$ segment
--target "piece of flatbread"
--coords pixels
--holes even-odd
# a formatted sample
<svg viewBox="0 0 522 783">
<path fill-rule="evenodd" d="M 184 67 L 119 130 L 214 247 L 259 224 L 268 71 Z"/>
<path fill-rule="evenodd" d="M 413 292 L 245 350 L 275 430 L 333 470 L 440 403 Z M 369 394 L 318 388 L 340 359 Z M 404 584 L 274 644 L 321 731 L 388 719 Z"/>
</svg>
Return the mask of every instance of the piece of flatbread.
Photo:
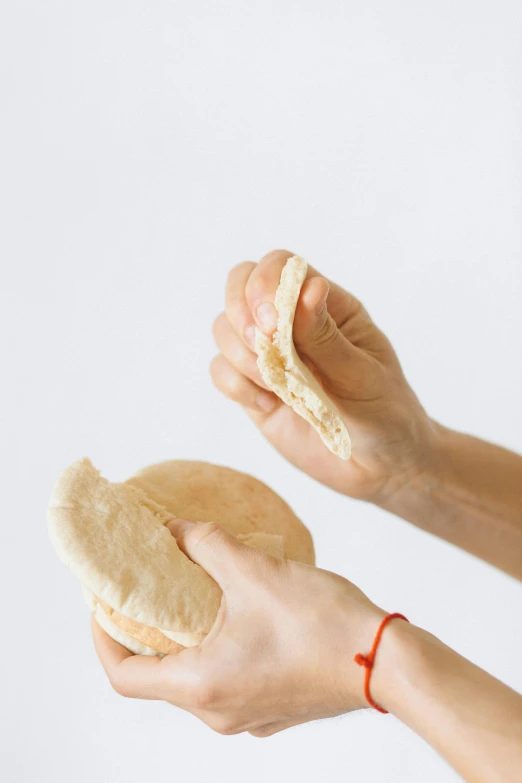
<svg viewBox="0 0 522 783">
<path fill-rule="evenodd" d="M 165 524 L 173 518 L 172 514 L 131 485 L 110 483 L 100 475 L 89 460 L 79 460 L 63 473 L 54 487 L 48 511 L 49 529 L 51 540 L 59 556 L 93 595 L 124 616 L 150 627 L 200 634 L 208 633 L 215 619 L 221 599 L 221 590 L 212 578 L 181 551 Z"/>
<path fill-rule="evenodd" d="M 248 545 L 272 555 L 314 563 L 313 543 L 308 530 L 279 496 L 253 477 L 223 467 L 200 462 L 171 461 L 146 468 L 123 484 L 109 483 L 86 458 L 75 463 L 61 475 L 53 490 L 48 512 L 49 534 L 59 556 L 81 581 L 85 599 L 102 627 L 115 639 L 134 653 L 166 655 L 199 644 L 213 625 L 221 600 L 222 591 L 212 578 L 180 550 L 165 524 L 176 517 L 195 522 L 216 521 Z"/>
<path fill-rule="evenodd" d="M 272 340 L 256 328 L 256 349 L 258 356 L 257 362 L 263 379 L 266 385 L 297 413 L 314 427 L 327 447 L 335 454 L 345 460 L 349 459 L 351 451 L 351 444 L 348 432 L 339 412 L 312 373 L 300 359 L 295 348 L 292 335 L 295 312 L 301 288 L 307 273 L 307 261 L 297 256 L 289 258 L 282 272 L 275 299 L 275 305 L 278 315 L 277 327 Z"/>
</svg>

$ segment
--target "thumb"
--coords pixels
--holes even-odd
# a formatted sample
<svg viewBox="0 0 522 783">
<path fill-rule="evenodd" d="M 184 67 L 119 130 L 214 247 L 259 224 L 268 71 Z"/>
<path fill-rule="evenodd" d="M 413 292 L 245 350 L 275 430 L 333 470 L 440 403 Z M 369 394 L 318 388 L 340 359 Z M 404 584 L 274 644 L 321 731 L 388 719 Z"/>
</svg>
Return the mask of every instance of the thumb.
<svg viewBox="0 0 522 783">
<path fill-rule="evenodd" d="M 342 333 L 328 311 L 327 300 L 329 291 L 328 282 L 323 278 L 316 277 L 309 280 L 304 284 L 296 310 L 293 332 L 294 341 L 297 352 L 306 364 L 310 364 L 318 371 L 319 377 L 327 389 L 337 396 L 343 398 L 350 397 L 362 391 L 370 379 L 371 363 L 365 353 L 351 343 Z M 350 313 L 346 313 L 346 319 L 350 317 Z"/>
<path fill-rule="evenodd" d="M 256 553 L 249 547 L 245 545 L 223 528 L 213 522 L 203 523 L 195 523 L 184 520 L 175 519 L 165 525 L 175 538 L 180 549 L 195 563 L 203 568 L 219 585 L 224 592 L 233 581 L 238 579 L 245 570 L 245 566 Z"/>
</svg>

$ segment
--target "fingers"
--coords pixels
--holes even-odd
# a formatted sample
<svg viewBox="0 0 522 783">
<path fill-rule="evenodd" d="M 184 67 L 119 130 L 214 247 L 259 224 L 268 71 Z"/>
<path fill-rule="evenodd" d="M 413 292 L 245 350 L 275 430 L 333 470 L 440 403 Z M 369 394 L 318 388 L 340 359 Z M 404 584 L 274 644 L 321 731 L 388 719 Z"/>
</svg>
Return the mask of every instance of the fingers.
<svg viewBox="0 0 522 783">
<path fill-rule="evenodd" d="M 255 383 L 232 366 L 222 354 L 213 359 L 210 368 L 210 373 L 215 386 L 227 397 L 245 407 L 266 415 L 274 411 L 278 404 L 278 398 L 272 393 L 261 388 Z"/>
<path fill-rule="evenodd" d="M 191 711 L 197 702 L 202 685 L 202 681 L 197 648 L 187 649 L 177 654 L 164 657 L 134 655 L 112 639 L 92 617 L 92 633 L 97 654 L 112 686 L 116 692 L 124 697 L 155 700 L 166 700 L 176 706 Z"/>
<path fill-rule="evenodd" d="M 131 652 L 111 638 L 101 627 L 96 621 L 93 613 L 91 620 L 92 632 L 96 651 L 104 669 L 108 674 L 108 668 L 113 668 L 118 665 L 124 660 L 133 655 Z"/>
<path fill-rule="evenodd" d="M 305 314 L 312 314 L 319 313 L 326 304 L 330 291 L 330 283 L 324 278 L 319 276 L 307 279 L 304 283 L 301 289 L 300 295 L 296 309 L 296 318 L 298 314 L 298 309 Z"/>
<path fill-rule="evenodd" d="M 275 294 L 279 284 L 282 270 L 293 253 L 285 250 L 276 250 L 269 253 L 262 258 L 250 275 L 246 284 L 245 295 L 251 315 L 259 328 L 267 335 L 271 335 L 277 326 L 277 312 L 274 305 Z"/>
<path fill-rule="evenodd" d="M 255 352 L 250 349 L 238 335 L 232 326 L 225 313 L 221 313 L 214 322 L 213 327 L 213 335 L 217 346 L 221 353 L 231 366 L 235 368 L 239 373 L 249 378 L 256 384 L 266 389 L 267 388 L 262 378 L 257 365 L 257 356 Z"/>
<path fill-rule="evenodd" d="M 193 523 L 181 520 L 173 520 L 166 525 L 175 537 L 179 547 L 191 560 L 202 567 L 220 586 L 225 593 L 231 584 L 248 572 L 258 560 L 269 557 L 245 545 L 227 531 L 214 523 Z"/>
<path fill-rule="evenodd" d="M 245 294 L 251 318 L 266 334 L 270 335 L 275 327 L 274 317 L 275 309 L 264 308 L 265 304 L 273 304 L 283 268 L 290 257 L 295 254 L 285 250 L 276 250 L 269 253 L 253 268 L 251 267 L 246 286 Z M 301 292 L 300 301 L 308 290 L 308 305 L 312 310 L 321 302 L 322 296 L 328 294 L 328 310 L 336 324 L 340 327 L 356 313 L 363 308 L 356 298 L 341 287 L 325 278 L 312 266 L 308 265 L 306 280 Z M 258 308 L 262 308 L 258 314 Z M 315 283 L 310 284 L 313 279 Z"/>
<path fill-rule="evenodd" d="M 340 376 L 344 375 L 343 369 L 357 360 L 357 351 L 344 336 L 329 313 L 327 306 L 328 289 L 325 290 L 322 278 L 314 278 L 304 283 L 301 295 L 297 305 L 293 331 L 294 342 L 299 355 L 310 360 L 328 384 L 329 388 L 340 397 L 344 389 L 339 387 L 338 381 Z"/>
<path fill-rule="evenodd" d="M 148 699 L 161 699 L 165 684 L 163 675 L 165 670 L 161 670 L 161 658 L 154 656 L 136 656 L 115 641 L 101 628 L 93 617 L 92 622 L 92 631 L 96 652 L 113 688 L 121 695 L 129 697 Z"/>
<path fill-rule="evenodd" d="M 280 278 L 281 272 L 288 259 L 294 254 L 289 251 L 283 250 L 275 250 L 264 256 L 258 264 L 250 262 L 244 262 L 233 268 L 228 276 L 226 291 L 226 316 L 234 330 L 243 342 L 253 350 L 255 346 L 255 324 L 269 335 L 276 327 L 277 317 L 273 303 Z"/>
<path fill-rule="evenodd" d="M 255 324 L 270 335 L 275 327 L 275 311 L 269 307 L 257 312 L 260 306 L 273 304 L 280 280 L 281 272 L 287 261 L 294 254 L 286 250 L 274 250 L 263 257 L 258 264 L 251 262 L 244 262 L 233 268 L 228 276 L 226 295 L 226 315 L 233 328 L 246 345 L 253 349 L 255 345 L 253 328 Z M 370 320 L 368 315 L 358 300 L 338 285 L 322 277 L 313 267 L 308 266 L 307 281 L 315 278 L 319 280 L 308 290 L 311 297 L 317 296 L 328 287 L 328 310 L 336 324 L 340 327 L 361 310 L 366 319 Z M 310 299 L 310 307 L 316 303 Z M 302 297 L 305 291 L 303 285 Z"/>
<path fill-rule="evenodd" d="M 294 725 L 296 721 L 279 721 L 256 728 L 256 722 L 247 722 L 229 709 L 223 709 L 223 684 L 206 671 L 199 648 L 188 649 L 174 656 L 159 657 L 134 655 L 112 639 L 92 617 L 92 631 L 97 654 L 112 686 L 117 693 L 125 697 L 153 700 L 165 700 L 176 706 L 191 712 L 220 734 L 230 735 L 249 730 L 253 736 L 266 737 Z M 184 537 L 188 552 L 194 552 L 199 528 L 208 528 L 208 525 L 199 525 L 176 519 L 171 528 Z M 199 541 L 211 540 L 213 534 L 209 528 Z M 223 554 L 223 546 L 210 544 L 209 549 L 216 545 L 216 555 Z M 199 564 L 210 561 L 204 557 Z"/>
<path fill-rule="evenodd" d="M 225 308 L 226 316 L 236 333 L 244 343 L 252 349 L 255 347 L 255 335 L 254 322 L 246 298 L 245 292 L 247 283 L 250 276 L 256 267 L 256 264 L 252 262 L 245 262 L 233 267 L 229 274 L 226 287 L 225 302 Z"/>
<path fill-rule="evenodd" d="M 302 359 L 312 364 L 329 391 L 341 398 L 362 397 L 371 397 L 375 392 L 376 381 L 374 377 L 376 369 L 373 359 L 346 337 L 342 330 L 329 312 L 330 291 L 322 278 L 312 278 L 304 283 L 296 309 L 293 332 L 295 346 Z M 356 299 L 345 292 L 345 323 L 352 319 L 359 323 L 364 316 L 362 308 Z"/>
<path fill-rule="evenodd" d="M 309 266 L 296 309 L 293 332 L 296 347 L 302 359 L 333 395 L 347 399 L 372 399 L 378 396 L 382 381 L 376 362 L 372 357 L 376 331 L 368 315 L 358 300 L 346 291 L 318 274 L 315 269 Z M 211 374 L 215 384 L 226 396 L 242 405 L 263 424 L 263 415 L 277 409 L 279 403 L 273 394 L 263 395 L 255 387 L 263 386 L 251 346 L 256 325 L 266 334 L 272 334 L 277 324 L 277 314 L 273 304 L 283 268 L 292 252 L 284 250 L 276 250 L 264 256 L 258 264 L 246 262 L 231 270 L 227 286 L 227 311 L 215 321 L 214 334 L 222 355 L 212 362 Z"/>
</svg>

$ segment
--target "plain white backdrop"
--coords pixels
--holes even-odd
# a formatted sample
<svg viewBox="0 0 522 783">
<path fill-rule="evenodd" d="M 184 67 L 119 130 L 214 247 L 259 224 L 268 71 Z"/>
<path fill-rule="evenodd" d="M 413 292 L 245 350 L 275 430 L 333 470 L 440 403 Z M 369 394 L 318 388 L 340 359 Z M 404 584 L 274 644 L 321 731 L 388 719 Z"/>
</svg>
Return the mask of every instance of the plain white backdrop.
<svg viewBox="0 0 522 783">
<path fill-rule="evenodd" d="M 266 740 L 216 735 L 192 717 L 164 704 L 124 700 L 111 691 L 91 645 L 88 615 L 75 580 L 59 562 L 47 541 L 45 514 L 50 489 L 60 470 L 87 454 L 108 478 L 119 481 L 146 464 L 172 457 L 210 460 L 251 472 L 280 492 L 312 530 L 321 566 L 344 574 L 390 611 L 401 611 L 516 689 L 522 690 L 522 589 L 513 579 L 378 509 L 335 495 L 298 473 L 269 448 L 242 412 L 212 389 L 207 369 L 214 352 L 210 325 L 222 306 L 225 278 L 230 266 L 278 247 L 293 249 L 360 298 L 397 348 L 408 378 L 430 414 L 445 424 L 517 449 L 522 441 L 521 399 L 522 7 L 516 0 L 409 1 L 239 2 L 93 0 L 87 3 L 21 1 L 3 6 L 0 23 L 1 96 L 1 339 L 2 625 L 0 778 L 7 783 L 239 782 L 330 781 L 445 783 L 458 778 L 424 743 L 392 718 L 366 712 L 300 727 Z"/>
</svg>

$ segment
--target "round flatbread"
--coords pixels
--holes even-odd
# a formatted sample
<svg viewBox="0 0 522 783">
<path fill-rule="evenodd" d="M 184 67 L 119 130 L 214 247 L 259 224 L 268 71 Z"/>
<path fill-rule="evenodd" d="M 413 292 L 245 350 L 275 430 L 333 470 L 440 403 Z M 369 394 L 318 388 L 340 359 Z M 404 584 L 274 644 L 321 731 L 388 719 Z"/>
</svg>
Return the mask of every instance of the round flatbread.
<svg viewBox="0 0 522 783">
<path fill-rule="evenodd" d="M 124 483 L 111 483 L 102 477 L 89 460 L 85 459 L 75 463 L 61 475 L 53 490 L 48 512 L 50 537 L 61 559 L 80 580 L 101 624 L 118 641 L 133 639 L 125 645 L 133 651 L 141 649 L 167 655 L 200 643 L 212 627 L 221 601 L 221 590 L 211 577 L 180 550 L 165 524 L 176 517 L 196 522 L 216 521 L 247 544 L 273 555 L 314 564 L 313 543 L 309 532 L 283 500 L 265 485 L 252 477 L 227 468 L 200 462 L 169 461 L 146 468 Z M 111 633 L 111 628 L 118 628 L 118 633 Z"/>
</svg>

